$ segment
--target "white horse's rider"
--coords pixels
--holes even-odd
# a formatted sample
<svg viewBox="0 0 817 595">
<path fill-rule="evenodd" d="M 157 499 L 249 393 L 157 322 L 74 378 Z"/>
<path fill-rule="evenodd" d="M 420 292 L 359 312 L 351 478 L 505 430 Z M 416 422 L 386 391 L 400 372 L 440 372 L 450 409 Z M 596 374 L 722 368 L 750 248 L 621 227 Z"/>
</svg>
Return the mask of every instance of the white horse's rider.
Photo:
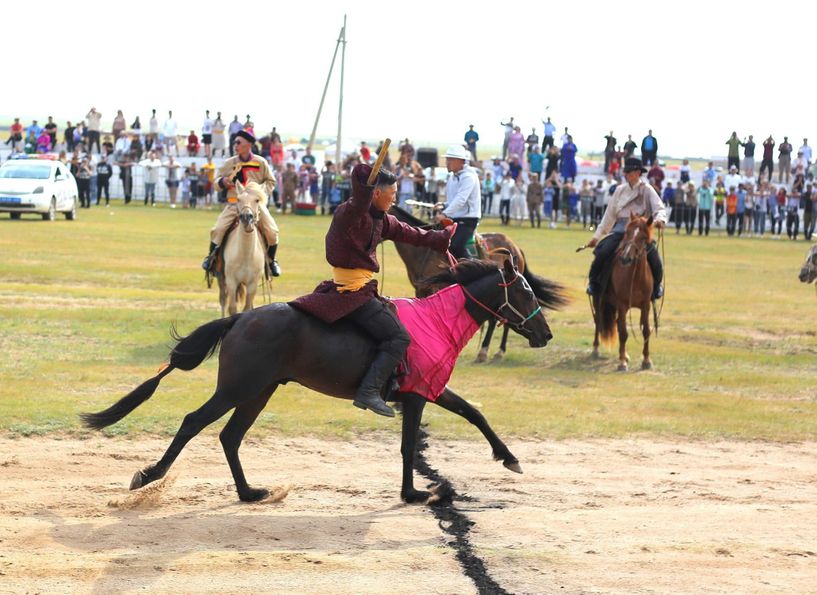
<svg viewBox="0 0 817 595">
<path fill-rule="evenodd" d="M 226 189 L 228 203 L 218 218 L 215 225 L 211 230 L 211 239 L 209 253 L 202 264 L 202 268 L 209 271 L 213 263 L 214 255 L 221 244 L 227 231 L 238 220 L 239 214 L 236 204 L 235 182 L 245 185 L 253 181 L 262 186 L 268 197 L 276 185 L 266 159 L 251 152 L 256 140 L 249 132 L 243 130 L 238 132 L 234 140 L 236 155 L 226 160 L 219 170 L 215 182 L 216 189 L 220 191 Z M 276 258 L 278 239 L 278 228 L 266 205 L 266 201 L 262 201 L 259 206 L 259 216 L 258 227 L 267 243 L 272 276 L 279 276 L 281 271 Z"/>
</svg>

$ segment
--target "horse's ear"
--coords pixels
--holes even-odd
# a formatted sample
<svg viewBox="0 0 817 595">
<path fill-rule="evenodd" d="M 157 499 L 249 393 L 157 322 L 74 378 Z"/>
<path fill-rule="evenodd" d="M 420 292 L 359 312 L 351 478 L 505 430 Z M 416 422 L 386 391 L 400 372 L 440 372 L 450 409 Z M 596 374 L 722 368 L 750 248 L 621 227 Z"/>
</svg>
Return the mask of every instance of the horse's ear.
<svg viewBox="0 0 817 595">
<path fill-rule="evenodd" d="M 629 216 L 630 220 L 631 221 L 632 221 L 637 218 L 637 217 L 634 212 L 631 212 Z"/>
<path fill-rule="evenodd" d="M 243 194 L 245 189 L 244 186 L 240 181 L 236 181 L 235 186 L 237 196 L 238 195 Z"/>
<path fill-rule="evenodd" d="M 503 263 L 503 267 L 507 278 L 512 278 L 516 276 L 516 270 L 512 258 L 506 258 Z"/>
<path fill-rule="evenodd" d="M 653 222 L 653 217 L 651 214 L 650 216 L 647 220 L 646 224 L 648 227 L 652 226 Z"/>
</svg>

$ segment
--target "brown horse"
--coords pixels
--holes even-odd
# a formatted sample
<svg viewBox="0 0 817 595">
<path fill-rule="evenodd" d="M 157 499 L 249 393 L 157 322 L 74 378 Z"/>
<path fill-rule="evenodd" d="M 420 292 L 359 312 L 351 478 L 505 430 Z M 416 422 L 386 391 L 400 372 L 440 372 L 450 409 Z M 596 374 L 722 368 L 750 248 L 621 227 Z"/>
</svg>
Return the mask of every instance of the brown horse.
<svg viewBox="0 0 817 595">
<path fill-rule="evenodd" d="M 614 257 L 609 281 L 606 288 L 598 297 L 594 297 L 595 336 L 593 346 L 593 357 L 598 357 L 599 338 L 606 343 L 613 342 L 617 329 L 619 337 L 619 358 L 618 371 L 627 371 L 629 358 L 626 352 L 626 342 L 628 337 L 627 322 L 627 312 L 632 308 L 639 308 L 641 312 L 640 323 L 644 339 L 642 369 L 652 369 L 652 364 L 649 353 L 649 340 L 651 332 L 649 324 L 649 315 L 652 302 L 653 276 L 647 261 L 647 249 L 652 240 L 652 217 L 648 218 L 631 215 L 623 237 Z"/>
<path fill-rule="evenodd" d="M 509 260 L 528 282 L 542 307 L 557 311 L 568 303 L 563 286 L 534 274 L 530 270 L 523 252 L 509 237 L 500 233 L 477 234 L 477 249 L 479 258 L 494 261 L 501 267 Z M 449 263 L 444 255 L 427 248 L 413 246 L 403 243 L 395 243 L 398 254 L 405 264 L 410 282 L 415 287 L 416 297 L 425 297 L 439 290 L 443 286 L 431 286 L 423 282 L 448 267 Z M 431 228 L 431 225 L 415 217 L 399 207 L 393 206 L 389 212 L 400 221 L 416 227 Z M 486 361 L 490 344 L 497 322 L 493 317 L 488 322 L 488 327 L 475 362 L 481 363 Z M 506 351 L 509 328 L 505 324 L 500 347 L 493 359 L 497 361 L 502 359 Z"/>
</svg>

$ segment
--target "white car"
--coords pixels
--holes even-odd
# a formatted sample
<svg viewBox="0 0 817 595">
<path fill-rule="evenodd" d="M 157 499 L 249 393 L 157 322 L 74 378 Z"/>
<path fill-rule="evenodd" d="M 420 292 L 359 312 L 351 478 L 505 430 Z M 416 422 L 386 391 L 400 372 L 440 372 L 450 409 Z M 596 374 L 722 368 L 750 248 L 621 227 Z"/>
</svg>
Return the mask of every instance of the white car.
<svg viewBox="0 0 817 595">
<path fill-rule="evenodd" d="M 23 213 L 31 213 L 40 214 L 44 220 L 55 220 L 57 212 L 63 212 L 67 220 L 74 220 L 76 216 L 76 206 L 78 194 L 76 181 L 66 165 L 56 159 L 50 159 L 44 155 L 11 158 L 0 166 L 0 213 L 9 212 L 12 219 L 19 219 Z"/>
</svg>

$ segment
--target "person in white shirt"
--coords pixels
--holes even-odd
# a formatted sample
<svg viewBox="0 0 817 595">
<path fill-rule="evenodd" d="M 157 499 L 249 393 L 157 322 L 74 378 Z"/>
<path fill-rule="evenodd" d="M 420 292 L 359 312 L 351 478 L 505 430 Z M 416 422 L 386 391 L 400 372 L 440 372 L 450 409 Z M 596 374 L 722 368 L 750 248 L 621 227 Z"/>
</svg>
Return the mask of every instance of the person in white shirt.
<svg viewBox="0 0 817 595">
<path fill-rule="evenodd" d="M 215 157 L 218 151 L 221 151 L 221 157 L 225 157 L 225 138 L 224 133 L 225 129 L 225 125 L 222 120 L 221 112 L 217 112 L 217 117 L 213 123 L 212 131 L 213 139 L 212 153 Z"/>
<path fill-rule="evenodd" d="M 740 184 L 744 181 L 742 176 L 738 172 L 736 166 L 732 165 L 729 169 L 729 173 L 724 177 L 724 186 L 727 190 L 733 186 L 736 190 Z"/>
<path fill-rule="evenodd" d="M 209 109 L 205 113 L 205 118 L 202 125 L 202 144 L 204 145 L 205 153 L 205 157 L 211 157 L 211 150 L 214 121 L 210 117 Z"/>
<path fill-rule="evenodd" d="M 594 253 L 595 257 L 590 269 L 587 293 L 595 296 L 602 290 L 601 279 L 605 267 L 611 259 L 623 237 L 626 226 L 631 214 L 639 216 L 651 216 L 655 227 L 659 229 L 665 227 L 667 220 L 666 208 L 652 185 L 644 181 L 641 176 L 647 172 L 640 159 L 630 158 L 625 161 L 624 172 L 626 182 L 618 185 L 612 197 L 605 213 L 591 240 L 587 243 L 587 247 L 595 247 Z M 663 276 L 663 267 L 654 241 L 647 250 L 647 260 L 654 277 L 653 299 L 659 299 L 663 294 L 662 282 Z"/>
<path fill-rule="evenodd" d="M 162 129 L 164 143 L 166 148 L 167 154 L 170 155 L 170 148 L 172 147 L 177 158 L 178 156 L 177 131 L 178 126 L 172 115 L 172 111 L 168 111 L 168 119 L 164 123 Z"/>
<path fill-rule="evenodd" d="M 155 192 L 159 177 L 159 172 L 163 164 L 154 151 L 150 151 L 147 158 L 137 164 L 144 168 L 144 176 L 145 196 L 144 203 L 146 207 L 150 198 L 151 206 L 155 206 Z"/>
<path fill-rule="evenodd" d="M 457 225 L 456 230 L 451 240 L 449 251 L 457 258 L 470 258 L 466 248 L 466 243 L 473 237 L 481 217 L 481 195 L 479 178 L 477 172 L 467 163 L 470 154 L 462 144 L 449 147 L 445 155 L 447 168 L 450 173 L 446 186 L 446 206 L 437 216 L 438 221 L 445 219 L 453 220 Z"/>
<path fill-rule="evenodd" d="M 812 148 L 808 144 L 808 139 L 804 137 L 803 142 L 803 146 L 800 147 L 798 151 L 801 152 L 807 163 L 806 169 L 809 168 L 812 161 Z"/>
</svg>

